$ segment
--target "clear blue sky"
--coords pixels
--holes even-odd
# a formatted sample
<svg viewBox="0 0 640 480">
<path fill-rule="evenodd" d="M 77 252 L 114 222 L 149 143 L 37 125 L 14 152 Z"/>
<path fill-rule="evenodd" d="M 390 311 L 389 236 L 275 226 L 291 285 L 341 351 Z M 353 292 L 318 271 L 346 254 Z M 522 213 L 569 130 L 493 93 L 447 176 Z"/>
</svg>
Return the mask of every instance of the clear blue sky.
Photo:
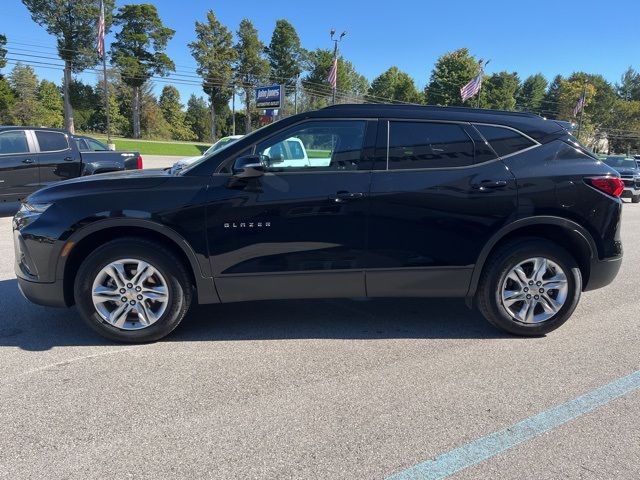
<svg viewBox="0 0 640 480">
<path fill-rule="evenodd" d="M 487 69 L 488 73 L 504 70 L 518 71 L 522 78 L 540 71 L 549 79 L 558 73 L 566 75 L 578 70 L 602 74 L 610 81 L 617 82 L 625 69 L 630 65 L 640 70 L 640 2 L 636 0 L 612 0 L 607 2 L 588 0 L 486 1 L 453 0 L 441 1 L 419 0 L 397 0 L 390 2 L 331 0 L 309 3 L 298 0 L 243 1 L 155 0 L 164 23 L 177 31 L 169 45 L 168 53 L 178 66 L 180 73 L 194 74 L 195 65 L 186 46 L 194 37 L 194 21 L 205 17 L 206 11 L 211 8 L 225 25 L 235 32 L 241 19 L 247 17 L 254 22 L 263 41 L 268 44 L 276 19 L 285 17 L 294 24 L 306 49 L 331 48 L 328 31 L 332 28 L 349 31 L 341 46 L 342 52 L 369 81 L 393 64 L 411 74 L 420 88 L 424 87 L 434 63 L 442 53 L 467 46 L 475 56 L 493 60 Z M 20 0 L 0 0 L 0 32 L 8 36 L 10 55 L 18 48 L 32 48 L 15 42 L 35 44 L 40 55 L 54 53 L 55 43 L 45 30 L 32 22 L 26 9 Z M 60 82 L 62 72 L 36 67 L 39 76 Z M 202 93 L 198 86 L 179 85 L 184 101 L 191 92 Z M 95 74 L 83 74 L 82 79 L 95 82 Z M 131 2 L 117 0 L 118 5 Z"/>
</svg>

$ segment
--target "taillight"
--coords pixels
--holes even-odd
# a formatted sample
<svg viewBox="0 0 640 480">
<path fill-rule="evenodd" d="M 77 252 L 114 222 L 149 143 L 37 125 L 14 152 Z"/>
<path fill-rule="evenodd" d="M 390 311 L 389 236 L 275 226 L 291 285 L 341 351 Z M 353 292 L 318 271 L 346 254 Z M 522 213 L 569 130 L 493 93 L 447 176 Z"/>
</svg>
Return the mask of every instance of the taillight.
<svg viewBox="0 0 640 480">
<path fill-rule="evenodd" d="M 600 191 L 616 198 L 619 198 L 622 194 L 624 190 L 624 182 L 618 177 L 606 176 L 601 177 L 591 177 L 585 178 L 585 182 Z"/>
<path fill-rule="evenodd" d="M 137 169 L 143 169 L 143 159 L 141 155 L 138 155 L 137 160 Z"/>
</svg>

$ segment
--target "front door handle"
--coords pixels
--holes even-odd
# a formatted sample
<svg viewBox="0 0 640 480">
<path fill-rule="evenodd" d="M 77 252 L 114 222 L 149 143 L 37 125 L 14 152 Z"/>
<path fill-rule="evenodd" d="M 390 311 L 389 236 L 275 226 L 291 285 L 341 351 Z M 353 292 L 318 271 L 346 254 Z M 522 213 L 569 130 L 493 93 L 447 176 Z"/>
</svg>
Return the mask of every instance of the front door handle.
<svg viewBox="0 0 640 480">
<path fill-rule="evenodd" d="M 22 160 L 22 163 L 29 164 L 35 163 L 34 162 L 34 160 L 30 158 L 27 158 Z"/>
<path fill-rule="evenodd" d="M 480 182 L 472 185 L 474 189 L 477 189 L 481 191 L 485 191 L 498 188 L 506 187 L 509 183 L 505 180 L 484 180 Z"/>
<path fill-rule="evenodd" d="M 64 161 L 65 161 L 69 162 L 74 160 L 74 158 L 70 156 L 66 157 L 65 156 Z"/>
<path fill-rule="evenodd" d="M 361 192 L 354 192 L 340 191 L 335 194 L 328 197 L 330 201 L 337 203 L 344 203 L 349 201 L 364 198 L 365 194 Z"/>
</svg>

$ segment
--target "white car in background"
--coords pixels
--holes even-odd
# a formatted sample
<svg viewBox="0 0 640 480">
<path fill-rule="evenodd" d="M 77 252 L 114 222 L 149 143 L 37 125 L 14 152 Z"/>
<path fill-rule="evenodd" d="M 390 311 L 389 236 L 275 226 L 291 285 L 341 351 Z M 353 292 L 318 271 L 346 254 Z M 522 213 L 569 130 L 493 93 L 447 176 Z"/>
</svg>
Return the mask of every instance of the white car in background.
<svg viewBox="0 0 640 480">
<path fill-rule="evenodd" d="M 223 137 L 216 142 L 210 147 L 200 156 L 190 157 L 184 158 L 175 163 L 172 168 L 173 172 L 181 170 L 186 167 L 199 160 L 234 143 L 244 136 L 242 135 L 233 135 L 231 136 Z"/>
</svg>

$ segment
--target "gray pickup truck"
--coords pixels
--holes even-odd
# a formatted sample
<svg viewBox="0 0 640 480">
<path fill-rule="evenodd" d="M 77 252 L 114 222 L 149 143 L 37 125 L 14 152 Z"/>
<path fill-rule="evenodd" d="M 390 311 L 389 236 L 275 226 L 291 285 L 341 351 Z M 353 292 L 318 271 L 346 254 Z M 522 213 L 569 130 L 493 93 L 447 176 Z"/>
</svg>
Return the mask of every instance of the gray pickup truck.
<svg viewBox="0 0 640 480">
<path fill-rule="evenodd" d="M 74 137 L 65 131 L 51 128 L 0 126 L 0 201 L 16 201 L 45 186 L 55 182 L 86 175 L 124 170 L 142 169 L 142 158 L 138 152 L 123 152 L 83 148 L 88 142 L 87 137 Z"/>
</svg>

